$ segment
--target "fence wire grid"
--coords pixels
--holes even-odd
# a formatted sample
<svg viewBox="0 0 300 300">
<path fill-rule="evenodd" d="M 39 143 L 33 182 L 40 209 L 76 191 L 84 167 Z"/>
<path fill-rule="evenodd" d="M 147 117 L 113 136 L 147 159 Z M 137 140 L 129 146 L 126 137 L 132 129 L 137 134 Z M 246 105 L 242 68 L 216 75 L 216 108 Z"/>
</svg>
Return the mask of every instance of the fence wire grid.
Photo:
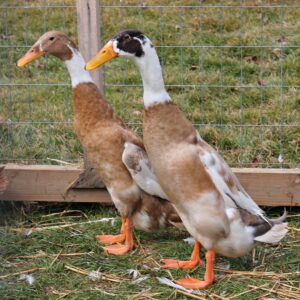
<svg viewBox="0 0 300 300">
<path fill-rule="evenodd" d="M 172 97 L 196 127 L 205 140 L 217 148 L 232 167 L 282 167 L 295 168 L 300 166 L 300 91 L 300 6 L 299 1 L 261 1 L 255 0 L 211 1 L 115 0 L 99 0 L 102 45 L 122 28 L 135 28 L 144 32 L 155 44 L 162 64 L 166 86 Z M 0 163 L 54 164 L 58 160 L 74 163 L 82 160 L 82 148 L 72 129 L 72 104 L 70 80 L 64 64 L 52 57 L 43 57 L 22 70 L 16 68 L 15 63 L 44 32 L 51 30 L 61 30 L 77 41 L 77 26 L 76 1 L 68 0 L 7 1 L 0 1 Z M 119 59 L 106 64 L 104 74 L 104 94 L 119 116 L 137 132 L 141 135 L 142 113 L 142 83 L 137 69 L 132 63 Z"/>
</svg>

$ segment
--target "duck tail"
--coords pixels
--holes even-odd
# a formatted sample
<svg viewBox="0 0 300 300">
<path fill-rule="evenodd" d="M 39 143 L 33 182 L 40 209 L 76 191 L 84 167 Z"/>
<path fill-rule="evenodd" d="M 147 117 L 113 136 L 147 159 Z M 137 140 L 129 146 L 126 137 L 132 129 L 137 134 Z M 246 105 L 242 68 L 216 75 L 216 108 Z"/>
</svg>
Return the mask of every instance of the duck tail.
<svg viewBox="0 0 300 300">
<path fill-rule="evenodd" d="M 277 243 L 287 234 L 288 230 L 288 223 L 284 222 L 285 218 L 286 220 L 287 213 L 285 208 L 283 215 L 278 218 L 274 219 L 268 219 L 268 222 L 271 226 L 271 228 L 267 231 L 261 235 L 255 237 L 254 240 L 260 242 L 268 243 L 273 244 Z"/>
<path fill-rule="evenodd" d="M 283 215 L 277 218 L 273 219 L 269 219 L 269 222 L 274 225 L 276 224 L 280 224 L 284 222 L 287 216 L 286 208 L 284 208 L 284 212 Z"/>
<path fill-rule="evenodd" d="M 287 223 L 279 223 L 281 224 L 277 224 L 273 225 L 271 229 L 264 234 L 260 236 L 255 237 L 254 240 L 260 242 L 273 244 L 277 243 L 287 234 L 288 230 L 288 228 Z"/>
</svg>

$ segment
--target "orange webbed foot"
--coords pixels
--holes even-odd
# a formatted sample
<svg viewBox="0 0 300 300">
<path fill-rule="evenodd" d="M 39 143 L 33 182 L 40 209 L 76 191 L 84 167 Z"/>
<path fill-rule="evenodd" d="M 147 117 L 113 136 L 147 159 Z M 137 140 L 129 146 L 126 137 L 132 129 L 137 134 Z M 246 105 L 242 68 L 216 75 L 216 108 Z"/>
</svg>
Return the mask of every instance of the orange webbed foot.
<svg viewBox="0 0 300 300">
<path fill-rule="evenodd" d="M 119 255 L 123 255 L 127 253 L 135 248 L 135 243 L 131 248 L 129 245 L 123 244 L 114 244 L 114 245 L 103 247 L 104 251 L 104 254 L 108 255 L 110 254 Z"/>
<path fill-rule="evenodd" d="M 124 242 L 126 238 L 125 230 L 127 219 L 124 217 L 122 217 L 122 224 L 120 232 L 120 234 L 116 235 L 97 235 L 96 238 L 97 238 L 99 243 L 109 245 L 120 243 Z"/>
<path fill-rule="evenodd" d="M 199 258 L 198 260 L 194 260 L 184 261 L 173 259 L 164 259 L 161 261 L 165 264 L 161 266 L 165 269 L 169 268 L 174 269 L 180 269 L 178 268 L 185 270 L 194 268 L 198 265 L 204 264 L 203 263 L 203 261 Z"/>
<path fill-rule="evenodd" d="M 97 238 L 99 243 L 104 244 L 110 245 L 112 244 L 121 243 L 125 241 L 125 234 L 122 234 L 122 233 L 118 235 L 97 235 L 96 238 Z"/>
<path fill-rule="evenodd" d="M 195 243 L 193 251 L 191 257 L 191 259 L 187 261 L 183 261 L 174 259 L 164 259 L 161 261 L 165 264 L 161 266 L 163 267 L 161 268 L 169 268 L 176 269 L 180 268 L 184 270 L 189 269 L 191 269 L 197 266 L 197 265 L 201 265 L 203 262 L 200 258 L 200 254 L 201 244 L 197 241 L 195 241 Z"/>
<path fill-rule="evenodd" d="M 125 225 L 124 236 L 125 234 L 125 243 L 123 244 L 116 244 L 109 246 L 103 247 L 105 255 L 106 254 L 123 255 L 132 250 L 136 247 L 136 245 L 133 240 L 133 230 L 132 225 L 133 227 L 132 220 L 133 219 L 128 218 Z"/>
<path fill-rule="evenodd" d="M 211 280 L 206 280 L 202 281 L 194 278 L 183 278 L 185 279 L 180 279 L 176 281 L 176 283 L 188 289 L 203 289 L 207 287 L 213 283 L 215 281 Z"/>
<path fill-rule="evenodd" d="M 181 279 L 176 281 L 176 283 L 188 289 L 203 289 L 214 283 L 216 281 L 214 273 L 215 254 L 214 250 L 208 250 L 206 254 L 206 269 L 204 279 L 206 280 L 202 281 L 194 278 L 187 278 Z"/>
</svg>

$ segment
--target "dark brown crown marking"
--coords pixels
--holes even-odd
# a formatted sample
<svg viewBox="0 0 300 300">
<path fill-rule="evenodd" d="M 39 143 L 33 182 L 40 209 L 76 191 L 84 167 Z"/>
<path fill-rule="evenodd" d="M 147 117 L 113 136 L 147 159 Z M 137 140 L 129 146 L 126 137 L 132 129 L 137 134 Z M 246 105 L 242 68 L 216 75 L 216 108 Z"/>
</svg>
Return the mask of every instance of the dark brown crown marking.
<svg viewBox="0 0 300 300">
<path fill-rule="evenodd" d="M 138 57 L 142 57 L 145 54 L 142 48 L 142 44 L 145 45 L 146 41 L 146 39 L 142 32 L 141 32 L 137 30 L 123 30 L 115 35 L 113 39 L 117 41 L 117 48 L 125 52 L 133 54 Z M 137 39 L 141 41 L 140 43 Z"/>
</svg>

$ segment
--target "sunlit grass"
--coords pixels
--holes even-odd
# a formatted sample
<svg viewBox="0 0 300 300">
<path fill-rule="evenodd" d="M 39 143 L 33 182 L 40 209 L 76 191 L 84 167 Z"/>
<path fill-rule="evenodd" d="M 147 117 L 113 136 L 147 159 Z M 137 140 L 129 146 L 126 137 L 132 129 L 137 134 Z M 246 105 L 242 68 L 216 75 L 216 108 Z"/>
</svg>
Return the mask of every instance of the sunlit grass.
<svg viewBox="0 0 300 300">
<path fill-rule="evenodd" d="M 192 248 L 182 241 L 188 234 L 173 228 L 151 233 L 135 231 L 135 238 L 138 244 L 138 248 L 129 254 L 122 256 L 106 256 L 94 237 L 100 233 L 118 233 L 120 226 L 120 219 L 113 208 L 104 208 L 98 205 L 82 204 L 67 205 L 63 204 L 50 205 L 44 203 L 22 206 L 10 203 L 0 203 L 0 226 L 5 226 L 0 228 L 0 276 L 10 275 L 0 280 L 0 299 L 57 299 L 61 297 L 68 299 L 144 299 L 154 294 L 153 299 L 188 299 L 172 289 L 158 283 L 156 277 L 164 277 L 178 279 L 189 275 L 198 278 L 203 278 L 204 272 L 204 266 L 188 271 L 173 270 L 167 271 L 160 267 L 160 260 L 167 257 L 174 258 L 187 259 L 191 254 Z M 219 299 L 212 294 L 229 299 L 233 296 L 249 290 L 249 286 L 260 286 L 274 291 L 268 294 L 269 298 L 284 299 L 291 299 L 288 293 L 283 296 L 276 294 L 286 284 L 294 289 L 299 288 L 299 216 L 299 210 L 294 208 L 289 214 L 289 220 L 290 231 L 288 236 L 277 246 L 265 245 L 256 247 L 255 253 L 250 253 L 243 257 L 234 259 L 217 256 L 216 263 L 216 269 L 231 269 L 233 273 L 226 273 L 216 270 L 218 282 L 205 291 L 206 295 L 211 295 L 212 299 Z M 67 264 L 89 272 L 98 270 L 105 275 L 113 276 L 118 282 L 109 281 L 104 278 L 93 281 L 86 276 L 66 269 Z M 280 279 L 268 276 L 251 276 L 234 274 L 234 271 L 260 272 L 291 273 Z M 20 275 L 11 274 L 35 268 L 44 268 L 31 272 L 36 280 L 32 285 L 20 280 Z M 76 222 L 77 225 L 59 229 L 48 229 L 38 232 L 34 232 L 27 236 L 21 233 L 23 228 L 44 228 L 65 225 Z M 144 276 L 150 276 L 140 284 L 134 284 L 128 273 L 127 269 L 136 269 Z M 257 289 L 234 299 L 252 299 L 265 295 L 266 291 Z M 117 219 L 113 227 L 110 222 L 77 224 L 92 221 L 107 217 L 113 217 Z M 268 215 L 283 213 L 280 209 L 268 209 Z M 70 252 L 78 256 L 63 256 L 58 254 L 70 254 Z M 25 256 L 42 255 L 35 258 Z M 20 229 L 20 233 L 14 232 L 16 228 Z M 200 254 L 204 260 L 204 251 Z"/>
<path fill-rule="evenodd" d="M 192 122 L 196 124 L 201 134 L 221 152 L 232 166 L 250 167 L 253 160 L 263 167 L 298 167 L 300 162 L 299 147 L 300 137 L 299 122 L 300 118 L 299 73 L 300 67 L 298 29 L 300 25 L 300 8 L 253 8 L 249 9 L 231 8 L 214 8 L 219 1 L 202 2 L 205 7 L 199 8 L 199 1 L 189 1 L 189 6 L 197 5 L 197 8 L 180 8 L 181 1 L 148 0 L 143 7 L 117 8 L 101 7 L 101 27 L 103 44 L 122 28 L 136 28 L 143 31 L 155 43 L 163 67 L 165 82 L 172 97 Z M 66 4 L 67 8 L 37 8 L 23 9 L 21 1 L 4 1 L 4 5 L 15 5 L 21 8 L 0 9 L 0 47 L 0 84 L 0 156 L 2 162 L 19 161 L 26 163 L 49 163 L 46 157 L 77 161 L 81 159 L 82 150 L 72 130 L 72 102 L 69 76 L 63 64 L 53 57 L 42 58 L 22 70 L 16 68 L 15 63 L 26 50 L 46 30 L 62 30 L 76 40 L 76 14 L 75 1 L 68 0 L 62 1 L 51 1 L 51 5 Z M 117 113 L 139 133 L 141 133 L 142 113 L 142 89 L 140 75 L 132 62 L 116 59 L 105 65 L 105 95 Z M 111 5 L 119 6 L 120 1 L 100 1 L 103 6 Z M 277 58 L 273 51 L 282 46 L 283 58 Z M 26 1 L 31 6 L 45 5 L 45 1 Z M 140 1 L 123 1 L 121 5 L 140 5 Z M 244 1 L 244 5 L 258 5 L 261 1 Z M 235 6 L 238 2 L 226 0 L 221 4 Z M 249 56 L 256 56 L 259 63 L 246 61 Z M 279 153 L 284 158 L 283 164 L 279 164 L 278 159 Z M 51 84 L 47 86 L 27 86 L 27 84 Z M 281 1 L 271 1 L 269 5 L 280 5 Z M 277 41 L 283 37 L 286 41 L 283 46 Z M 172 6 L 167 8 L 158 8 L 160 4 Z M 298 1 L 289 1 L 290 6 Z"/>
</svg>

